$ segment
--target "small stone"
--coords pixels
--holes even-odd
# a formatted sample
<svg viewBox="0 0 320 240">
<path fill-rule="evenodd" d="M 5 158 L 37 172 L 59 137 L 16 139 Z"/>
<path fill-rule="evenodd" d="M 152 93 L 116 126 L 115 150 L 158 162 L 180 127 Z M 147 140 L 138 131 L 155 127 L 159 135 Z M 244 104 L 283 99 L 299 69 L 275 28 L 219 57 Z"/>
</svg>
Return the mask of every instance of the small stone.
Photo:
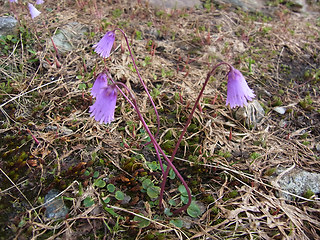
<svg viewBox="0 0 320 240">
<path fill-rule="evenodd" d="M 186 8 L 190 8 L 194 7 L 201 6 L 201 2 L 198 0 L 146 0 L 146 2 L 148 2 L 153 6 L 157 8 L 177 9 Z"/>
<path fill-rule="evenodd" d="M 257 126 L 257 124 L 261 121 L 264 116 L 265 112 L 261 105 L 260 104 L 257 100 L 253 100 L 252 102 L 249 102 L 247 106 L 239 108 L 236 112 L 235 115 L 237 120 L 244 120 L 248 126 L 249 125 Z"/>
<path fill-rule="evenodd" d="M 317 143 L 315 147 L 318 152 L 320 152 L 320 143 Z"/>
<path fill-rule="evenodd" d="M 284 128 L 288 126 L 288 122 L 282 119 L 279 123 L 279 126 L 282 128 Z"/>
<path fill-rule="evenodd" d="M 278 168 L 274 174 L 271 179 L 271 184 L 276 187 L 278 187 L 284 191 L 297 195 L 302 196 L 308 191 L 311 191 L 316 194 L 320 193 L 320 174 L 306 171 L 302 169 L 296 168 Z M 279 192 L 279 196 L 284 198 L 287 200 L 292 200 L 293 196 L 284 192 Z"/>
<path fill-rule="evenodd" d="M 9 16 L 10 17 L 0 17 L 0 36 L 4 36 L 12 34 L 16 34 L 17 30 L 17 25 L 18 21 L 13 17 Z"/>
<path fill-rule="evenodd" d="M 53 41 L 59 52 L 64 53 L 70 52 L 70 51 L 74 49 L 77 44 L 76 43 L 77 40 L 81 40 L 85 35 L 84 33 L 88 32 L 89 28 L 88 27 L 77 22 L 72 22 L 62 27 L 58 33 L 53 36 Z M 52 46 L 51 40 L 50 42 L 51 46 Z"/>
<path fill-rule="evenodd" d="M 286 108 L 277 106 L 278 107 L 274 107 L 273 110 L 280 114 L 283 114 L 281 115 L 285 114 L 286 110 Z"/>
<path fill-rule="evenodd" d="M 125 204 L 124 205 L 129 203 L 131 201 L 131 197 L 128 195 L 124 194 L 124 198 L 121 202 L 121 204 Z"/>
<path fill-rule="evenodd" d="M 235 40 L 233 44 L 233 51 L 235 52 L 242 53 L 246 51 L 245 46 L 243 42 L 238 40 Z"/>
<path fill-rule="evenodd" d="M 45 213 L 45 217 L 49 220 L 54 219 L 56 220 L 65 218 L 68 213 L 68 209 L 65 205 L 63 200 L 61 196 L 57 197 L 60 193 L 58 190 L 54 189 L 53 189 L 48 192 L 44 199 L 45 201 L 45 205 L 46 209 L 44 215 Z"/>
</svg>

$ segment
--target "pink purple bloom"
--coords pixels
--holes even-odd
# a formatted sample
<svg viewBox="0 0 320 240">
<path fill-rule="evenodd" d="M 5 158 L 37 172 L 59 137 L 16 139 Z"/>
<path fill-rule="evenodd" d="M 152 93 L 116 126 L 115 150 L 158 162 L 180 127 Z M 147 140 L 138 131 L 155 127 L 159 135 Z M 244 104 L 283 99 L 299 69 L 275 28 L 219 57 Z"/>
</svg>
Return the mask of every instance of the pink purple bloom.
<svg viewBox="0 0 320 240">
<path fill-rule="evenodd" d="M 13 2 L 18 3 L 18 0 L 10 0 L 8 1 L 12 3 Z"/>
<path fill-rule="evenodd" d="M 95 118 L 95 120 L 101 123 L 107 123 L 105 124 L 111 123 L 114 119 L 114 113 L 116 105 L 117 95 L 117 88 L 113 85 L 108 85 L 108 82 L 106 74 L 102 73 L 97 78 L 91 90 L 91 95 L 96 98 L 96 102 L 91 106 L 90 107 L 89 111 L 91 114 L 90 116 Z"/>
<path fill-rule="evenodd" d="M 99 74 L 95 82 L 94 83 L 93 87 L 91 89 L 91 95 L 96 98 L 100 93 L 103 89 L 108 87 L 108 82 L 107 75 L 104 73 L 100 73 L 102 74 Z"/>
<path fill-rule="evenodd" d="M 228 74 L 227 95 L 226 105 L 230 104 L 230 107 L 233 108 L 237 106 L 243 107 L 243 106 L 248 104 L 247 100 L 251 101 L 255 96 L 254 92 L 248 86 L 243 75 L 242 75 L 240 71 L 232 67 L 229 73 Z"/>
<path fill-rule="evenodd" d="M 36 17 L 42 13 L 36 9 L 31 3 L 28 3 L 29 11 L 32 19 Z"/>
<path fill-rule="evenodd" d="M 111 50 L 114 42 L 115 40 L 115 32 L 113 31 L 108 31 L 99 42 L 92 47 L 95 48 L 95 52 L 99 54 L 100 56 L 104 58 L 108 58 L 110 55 Z"/>
<path fill-rule="evenodd" d="M 44 1 L 42 0 L 36 0 L 36 4 L 39 5 L 44 3 Z"/>
</svg>

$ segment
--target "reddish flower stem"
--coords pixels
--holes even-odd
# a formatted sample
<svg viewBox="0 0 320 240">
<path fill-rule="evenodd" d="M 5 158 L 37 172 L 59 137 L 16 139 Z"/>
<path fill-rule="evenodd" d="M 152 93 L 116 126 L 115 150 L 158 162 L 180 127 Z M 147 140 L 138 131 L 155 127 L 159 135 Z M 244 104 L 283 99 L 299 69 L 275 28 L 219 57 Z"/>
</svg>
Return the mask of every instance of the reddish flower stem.
<svg viewBox="0 0 320 240">
<path fill-rule="evenodd" d="M 223 62 L 214 66 L 210 72 L 209 72 L 200 92 L 195 103 L 187 121 L 184 127 L 173 152 L 169 161 L 172 163 L 177 152 L 183 137 L 192 119 L 194 113 L 200 101 L 200 99 L 208 82 L 209 82 L 210 77 L 215 71 L 218 67 L 224 64 L 224 65 L 228 65 L 231 70 L 231 65 L 227 63 Z M 161 184 L 161 187 L 159 199 L 159 206 L 161 209 L 163 198 L 164 190 L 169 171 L 172 164 L 170 164 L 163 175 L 163 180 Z M 176 211 L 175 210 L 175 214 L 177 211 L 179 212 L 183 211 L 187 209 L 191 203 L 191 197 L 189 197 L 188 203 Z M 189 190 L 186 187 L 187 191 Z"/>
<path fill-rule="evenodd" d="M 159 133 L 160 127 L 160 120 L 159 115 L 154 102 L 147 88 L 147 87 L 142 79 L 142 78 L 140 74 L 134 59 L 130 46 L 128 39 L 126 35 L 122 29 L 121 29 L 118 28 L 113 31 L 119 30 L 123 35 L 126 41 L 128 47 L 129 53 L 133 62 L 135 69 L 140 81 L 144 88 L 150 100 L 155 112 L 157 120 L 157 131 L 155 135 L 155 137 L 156 139 Z"/>
<path fill-rule="evenodd" d="M 174 172 L 180 180 L 185 188 L 187 192 L 189 201 L 188 202 L 188 207 L 191 203 L 191 193 L 187 185 L 187 184 L 179 172 L 166 155 L 163 151 L 160 146 L 151 132 L 142 115 L 138 107 L 134 96 L 129 90 L 126 85 L 120 82 L 114 82 L 114 81 L 110 75 L 111 74 L 108 74 L 110 79 L 115 85 L 120 92 L 129 102 L 134 108 L 135 109 L 137 113 L 139 118 L 148 134 L 154 146 L 157 153 L 157 156 L 160 156 L 159 151 L 168 164 L 167 169 L 172 168 Z M 124 87 L 129 93 L 132 99 L 132 102 L 128 97 L 118 86 L 119 85 L 120 85 Z M 178 209 L 173 213 L 178 213 L 186 209 L 186 208 L 183 207 Z M 161 158 L 159 157 L 159 163 L 162 169 L 162 172 L 164 172 L 163 166 L 161 166 L 162 164 Z"/>
</svg>

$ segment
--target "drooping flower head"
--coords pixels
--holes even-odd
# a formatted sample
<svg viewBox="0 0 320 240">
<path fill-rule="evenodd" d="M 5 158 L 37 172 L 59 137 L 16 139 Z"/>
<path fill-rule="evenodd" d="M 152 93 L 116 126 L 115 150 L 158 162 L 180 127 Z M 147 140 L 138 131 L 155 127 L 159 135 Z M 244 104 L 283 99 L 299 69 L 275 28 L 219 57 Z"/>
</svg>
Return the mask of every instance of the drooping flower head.
<svg viewBox="0 0 320 240">
<path fill-rule="evenodd" d="M 12 2 L 18 3 L 18 0 L 9 0 L 9 2 L 14 3 Z"/>
<path fill-rule="evenodd" d="M 113 31 L 108 31 L 99 42 L 92 47 L 94 48 L 96 53 L 98 53 L 101 57 L 106 58 L 108 58 L 110 55 L 111 50 L 114 42 L 115 40 L 115 32 Z"/>
<path fill-rule="evenodd" d="M 29 11 L 32 19 L 36 17 L 42 13 L 36 9 L 31 3 L 28 3 Z"/>
<path fill-rule="evenodd" d="M 36 4 L 39 5 L 44 3 L 44 1 L 42 0 L 36 0 Z"/>
<path fill-rule="evenodd" d="M 91 89 L 91 95 L 96 98 L 100 93 L 102 90 L 108 87 L 108 79 L 106 74 L 104 73 L 100 73 L 102 74 L 99 74 Z"/>
<path fill-rule="evenodd" d="M 113 85 L 108 85 L 108 83 L 107 76 L 103 73 L 97 77 L 97 78 L 91 90 L 91 95 L 96 98 L 96 102 L 91 106 L 90 107 L 89 111 L 91 114 L 90 116 L 95 118 L 96 121 L 100 122 L 100 124 L 104 123 L 108 124 L 112 122 L 114 119 L 114 113 L 116 105 L 117 95 L 117 88 Z"/>
<path fill-rule="evenodd" d="M 230 104 L 230 107 L 233 108 L 237 106 L 243 107 L 243 106 L 248 104 L 247 100 L 251 101 L 255 96 L 254 92 L 248 86 L 243 75 L 242 75 L 240 71 L 230 66 L 231 68 L 230 72 L 228 74 L 227 95 L 226 105 Z"/>
</svg>

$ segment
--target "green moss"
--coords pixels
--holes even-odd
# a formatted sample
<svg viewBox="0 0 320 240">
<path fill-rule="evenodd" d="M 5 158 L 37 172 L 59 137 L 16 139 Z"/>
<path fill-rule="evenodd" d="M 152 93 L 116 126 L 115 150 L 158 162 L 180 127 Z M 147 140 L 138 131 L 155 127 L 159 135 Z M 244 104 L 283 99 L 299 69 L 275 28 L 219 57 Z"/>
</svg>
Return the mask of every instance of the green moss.
<svg viewBox="0 0 320 240">
<path fill-rule="evenodd" d="M 266 176 L 270 176 L 274 174 L 277 169 L 275 168 L 270 168 L 266 170 L 265 174 Z"/>
<path fill-rule="evenodd" d="M 234 198 L 238 196 L 239 195 L 238 191 L 234 190 L 232 191 L 227 195 L 231 198 Z"/>
<path fill-rule="evenodd" d="M 168 140 L 164 142 L 164 144 L 163 142 L 161 146 L 163 150 L 166 150 L 164 151 L 169 152 L 173 151 L 174 145 L 175 147 L 175 142 L 172 140 Z"/>
<path fill-rule="evenodd" d="M 315 195 L 315 193 L 309 189 L 305 192 L 304 191 L 303 197 L 308 198 L 306 199 L 311 199 L 311 197 Z"/>
<path fill-rule="evenodd" d="M 277 96 L 274 96 L 273 99 L 272 105 L 273 107 L 278 106 L 284 105 L 283 104 L 281 98 Z"/>
<path fill-rule="evenodd" d="M 315 107 L 311 106 L 313 102 L 313 101 L 310 96 L 311 95 L 307 95 L 303 100 L 299 102 L 299 104 L 304 110 L 308 111 L 312 111 L 314 108 Z"/>
</svg>

